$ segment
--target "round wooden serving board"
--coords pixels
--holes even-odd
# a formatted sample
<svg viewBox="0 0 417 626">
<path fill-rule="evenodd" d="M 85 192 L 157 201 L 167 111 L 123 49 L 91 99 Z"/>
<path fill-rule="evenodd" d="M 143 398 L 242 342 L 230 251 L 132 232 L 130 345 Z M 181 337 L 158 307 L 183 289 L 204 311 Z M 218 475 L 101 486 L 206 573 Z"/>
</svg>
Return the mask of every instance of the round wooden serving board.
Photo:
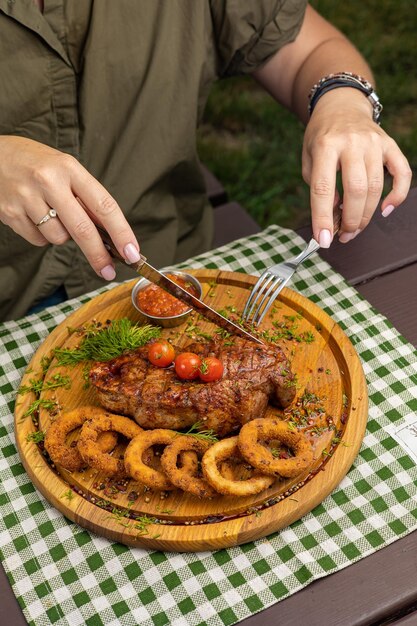
<svg viewBox="0 0 417 626">
<path fill-rule="evenodd" d="M 362 441 L 367 421 L 367 390 L 361 363 L 350 341 L 338 325 L 315 304 L 292 290 L 284 289 L 261 329 L 284 328 L 292 338 L 279 342 L 290 358 L 297 380 L 297 399 L 285 417 L 305 416 L 305 429 L 313 444 L 315 461 L 311 469 L 295 479 L 277 479 L 271 487 L 260 494 L 244 498 L 225 496 L 203 500 L 178 490 L 165 493 L 146 491 L 144 486 L 132 480 L 113 484 L 92 467 L 73 474 L 51 464 L 41 446 L 32 441 L 35 430 L 46 431 L 54 417 L 41 407 L 37 423 L 25 413 L 36 398 L 32 392 L 18 396 L 15 415 L 16 440 L 23 464 L 34 484 L 50 503 L 71 520 L 97 534 L 124 544 L 162 550 L 181 551 L 215 550 L 264 537 L 290 524 L 314 508 L 336 487 L 352 465 Z M 21 383 L 25 385 L 44 374 L 45 383 L 58 373 L 71 376 L 71 387 L 42 391 L 40 397 L 58 402 L 59 411 L 67 411 L 86 404 L 98 404 L 93 387 L 85 388 L 82 367 L 68 368 L 58 366 L 55 359 L 45 366 L 45 360 L 54 348 L 75 347 L 80 340 L 76 333 L 69 333 L 68 329 L 81 327 L 95 320 L 102 322 L 128 317 L 134 322 L 143 321 L 131 303 L 132 282 L 121 285 L 91 300 L 76 311 L 57 327 L 37 350 Z M 203 298 L 214 309 L 241 312 L 251 289 L 258 278 L 244 274 L 210 270 L 193 271 L 203 285 Z M 213 333 L 217 328 L 194 314 L 182 326 L 161 331 L 163 335 L 182 348 L 193 341 L 193 326 L 206 333 Z M 309 412 L 309 398 L 317 399 L 325 412 Z M 280 412 L 270 405 L 266 414 L 276 416 Z M 121 445 L 113 454 L 123 454 Z"/>
</svg>

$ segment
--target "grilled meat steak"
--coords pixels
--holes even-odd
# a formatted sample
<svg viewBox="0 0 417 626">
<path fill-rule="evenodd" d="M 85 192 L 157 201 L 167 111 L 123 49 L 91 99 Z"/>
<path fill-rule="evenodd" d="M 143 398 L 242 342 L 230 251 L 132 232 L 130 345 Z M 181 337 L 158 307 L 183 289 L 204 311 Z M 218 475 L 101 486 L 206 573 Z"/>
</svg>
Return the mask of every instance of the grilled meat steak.
<svg viewBox="0 0 417 626">
<path fill-rule="evenodd" d="M 221 437 L 241 427 L 244 423 L 264 415 L 269 401 L 281 408 L 287 407 L 295 397 L 295 384 L 288 360 L 281 348 L 275 345 L 262 346 L 243 339 L 235 339 L 233 345 L 228 345 L 226 340 L 213 341 L 207 344 L 195 344 L 187 346 L 184 350 L 198 353 L 202 356 L 215 356 L 222 361 L 224 368 L 223 378 L 213 383 L 179 380 L 173 369 L 158 368 L 148 363 L 146 347 L 106 362 L 95 363 L 90 370 L 90 380 L 97 392 L 100 403 L 108 410 L 133 417 L 143 429 L 166 428 L 180 430 L 199 422 L 207 429 L 212 429 Z"/>
</svg>

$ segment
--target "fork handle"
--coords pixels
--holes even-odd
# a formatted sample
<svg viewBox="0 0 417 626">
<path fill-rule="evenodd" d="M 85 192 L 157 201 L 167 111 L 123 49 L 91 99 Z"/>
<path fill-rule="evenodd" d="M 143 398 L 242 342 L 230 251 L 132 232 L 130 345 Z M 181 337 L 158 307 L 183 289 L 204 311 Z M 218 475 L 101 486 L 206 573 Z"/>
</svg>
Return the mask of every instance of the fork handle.
<svg viewBox="0 0 417 626">
<path fill-rule="evenodd" d="M 320 248 L 320 246 L 313 237 L 307 246 L 299 255 L 295 257 L 294 262 L 298 263 L 302 263 L 306 260 Z M 336 206 L 333 212 L 333 235 L 336 235 L 340 228 L 342 216 L 341 210 Z"/>
<path fill-rule="evenodd" d="M 308 244 L 308 246 L 298 255 L 292 260 L 297 264 L 302 263 L 315 253 L 321 247 L 313 237 Z"/>
</svg>

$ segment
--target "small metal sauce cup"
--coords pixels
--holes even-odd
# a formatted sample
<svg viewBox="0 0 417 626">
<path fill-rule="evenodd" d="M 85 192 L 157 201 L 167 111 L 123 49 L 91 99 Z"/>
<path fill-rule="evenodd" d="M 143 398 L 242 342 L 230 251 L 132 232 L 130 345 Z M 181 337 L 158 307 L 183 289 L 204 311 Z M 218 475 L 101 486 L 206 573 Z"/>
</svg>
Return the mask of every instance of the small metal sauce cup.
<svg viewBox="0 0 417 626">
<path fill-rule="evenodd" d="M 151 282 L 142 277 L 133 287 L 131 295 L 132 303 L 136 310 L 140 312 L 142 316 L 146 318 L 150 323 L 164 327 L 173 327 L 182 324 L 187 318 L 192 310 L 191 308 L 178 315 L 161 317 L 162 316 L 153 316 L 143 311 L 139 306 L 137 300 L 138 292 L 147 287 Z M 197 292 L 197 297 L 201 299 L 202 293 L 202 285 L 193 275 L 180 271 L 167 271 L 161 272 L 166 275 L 174 275 L 183 279 L 194 286 Z"/>
</svg>

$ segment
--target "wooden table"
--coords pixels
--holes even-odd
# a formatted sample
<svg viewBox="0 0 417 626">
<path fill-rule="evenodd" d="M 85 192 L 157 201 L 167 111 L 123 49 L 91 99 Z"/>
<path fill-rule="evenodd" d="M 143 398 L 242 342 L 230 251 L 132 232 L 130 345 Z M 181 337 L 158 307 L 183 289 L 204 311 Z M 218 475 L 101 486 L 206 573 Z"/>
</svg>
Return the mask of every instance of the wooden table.
<svg viewBox="0 0 417 626">
<path fill-rule="evenodd" d="M 398 626 L 411 626 L 417 623 L 417 531 L 355 564 L 315 582 L 283 601 L 240 623 L 245 626 L 267 626 L 280 623 L 289 626 L 374 626 L 381 624 L 394 624 Z M 404 204 L 385 219 L 378 214 L 367 229 L 356 240 L 344 245 L 337 243 L 320 254 L 339 272 L 417 348 L 417 189 L 412 189 Z M 261 229 L 237 203 L 225 203 L 226 198 L 217 180 L 210 179 L 214 195 L 222 200 L 214 209 L 216 227 L 216 246 L 235 238 L 253 234 Z M 0 623 L 12 626 L 27 626 L 25 620 L 1 566 L 0 568 Z M 311 235 L 311 230 L 307 227 L 298 231 L 307 241 Z"/>
<path fill-rule="evenodd" d="M 272 624 L 284 624 L 288 626 L 374 626 L 382 624 L 394 624 L 398 626 L 411 626 L 417 624 L 417 530 L 402 539 L 347 568 L 313 583 L 287 599 L 252 617 L 241 622 L 242 626 L 268 626 Z M 384 314 L 409 342 L 417 347 L 417 188 L 411 190 L 406 201 L 386 219 L 378 212 L 369 226 L 361 235 L 348 244 L 334 243 L 330 249 L 321 251 L 321 255 L 380 312 Z M 308 241 L 311 236 L 310 226 L 297 231 Z"/>
<path fill-rule="evenodd" d="M 320 251 L 321 256 L 352 285 L 358 290 L 360 294 L 380 312 L 384 314 L 404 337 L 415 346 L 417 346 L 417 187 L 410 191 L 406 201 L 387 218 L 383 218 L 378 210 L 371 223 L 363 233 L 348 244 L 340 244 L 337 240 L 329 250 Z M 307 241 L 311 236 L 310 226 L 297 230 Z"/>
</svg>

